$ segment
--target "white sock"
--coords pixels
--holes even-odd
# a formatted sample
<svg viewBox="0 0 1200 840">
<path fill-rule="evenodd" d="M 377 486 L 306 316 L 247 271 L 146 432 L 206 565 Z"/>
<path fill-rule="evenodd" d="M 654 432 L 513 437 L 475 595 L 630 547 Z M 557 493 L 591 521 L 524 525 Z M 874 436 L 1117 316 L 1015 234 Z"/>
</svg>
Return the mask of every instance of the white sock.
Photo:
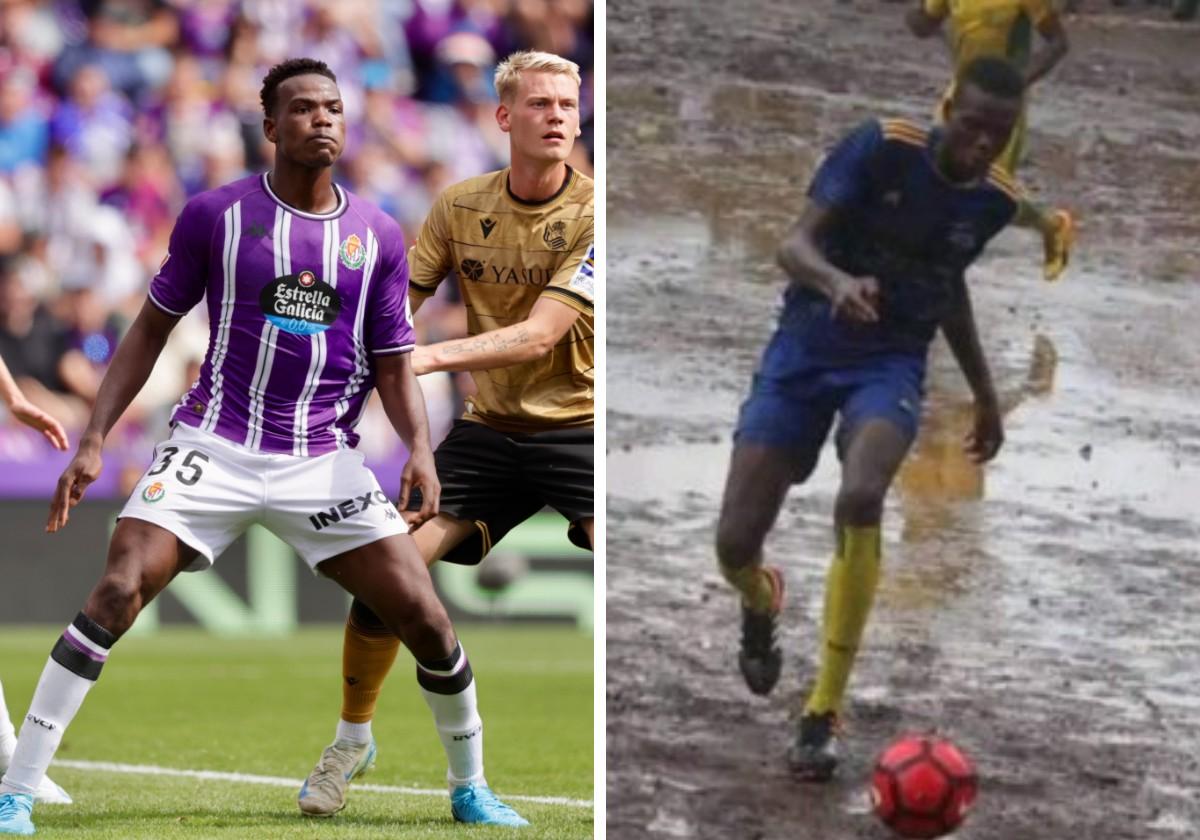
<svg viewBox="0 0 1200 840">
<path fill-rule="evenodd" d="M 431 692 L 422 687 L 422 693 L 434 716 L 436 726 L 448 760 L 447 780 L 451 788 L 470 783 L 484 784 L 482 722 L 477 710 L 475 684 L 473 680 L 464 690 L 456 694 L 448 695 Z"/>
<path fill-rule="evenodd" d="M 8 768 L 0 782 L 0 793 L 35 794 L 61 742 L 65 730 L 78 711 L 84 699 L 98 677 L 116 637 L 95 623 L 81 612 L 58 640 L 41 675 Z"/>
<path fill-rule="evenodd" d="M 364 723 L 351 723 L 344 720 L 339 720 L 335 736 L 335 741 L 343 741 L 358 744 L 365 744 L 370 742 L 372 738 L 372 731 L 371 720 Z"/>
<path fill-rule="evenodd" d="M 52 659 L 47 662 L 41 676 L 8 768 L 0 784 L 0 793 L 22 793 L 34 795 L 51 761 L 61 742 L 65 729 L 77 712 L 95 681 L 76 675 Z"/>
<path fill-rule="evenodd" d="M 17 740 L 15 730 L 9 715 L 4 696 L 2 683 L 0 683 L 0 775 L 7 769 Z"/>
</svg>

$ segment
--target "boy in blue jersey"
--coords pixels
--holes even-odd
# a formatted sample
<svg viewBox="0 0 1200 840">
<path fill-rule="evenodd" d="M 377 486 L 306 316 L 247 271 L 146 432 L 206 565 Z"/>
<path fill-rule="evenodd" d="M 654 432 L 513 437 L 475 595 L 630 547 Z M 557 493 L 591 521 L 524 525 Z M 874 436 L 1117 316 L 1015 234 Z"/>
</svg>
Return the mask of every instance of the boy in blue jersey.
<svg viewBox="0 0 1200 840">
<path fill-rule="evenodd" d="M 769 343 L 738 421 L 717 534 L 719 567 L 742 597 L 741 671 L 753 693 L 768 694 L 779 677 L 782 657 L 773 637 L 784 594 L 782 572 L 762 563 L 762 546 L 791 485 L 808 479 L 835 418 L 842 477 L 834 511 L 837 551 L 827 579 L 820 668 L 788 753 L 789 766 L 802 779 L 827 780 L 837 767 L 837 723 L 848 679 L 873 599 L 880 568 L 880 526 L 884 497 L 918 430 L 928 346 L 940 328 L 976 398 L 974 429 L 966 445 L 974 461 L 994 458 L 1003 440 L 1001 412 L 976 329 L 964 273 L 992 238 L 1014 218 L 1021 195 L 1011 179 L 995 164 L 1021 112 L 1024 85 L 1018 71 L 1004 59 L 987 57 L 967 65 L 944 125 L 929 131 L 903 120 L 869 120 L 843 139 L 821 165 L 812 182 L 803 215 L 778 252 L 789 281 L 778 328 Z"/>
</svg>

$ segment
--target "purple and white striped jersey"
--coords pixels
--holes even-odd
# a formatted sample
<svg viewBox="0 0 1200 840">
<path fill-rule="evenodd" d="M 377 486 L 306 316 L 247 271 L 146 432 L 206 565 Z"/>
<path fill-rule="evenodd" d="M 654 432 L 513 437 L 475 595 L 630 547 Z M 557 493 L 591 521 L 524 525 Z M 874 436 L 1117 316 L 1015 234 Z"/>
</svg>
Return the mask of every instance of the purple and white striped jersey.
<svg viewBox="0 0 1200 840">
<path fill-rule="evenodd" d="M 171 235 L 168 255 L 148 291 L 151 302 L 169 315 L 182 316 L 206 296 L 211 338 L 199 378 L 173 411 L 172 421 L 199 428 L 255 450 L 313 456 L 358 444 L 355 428 L 375 381 L 375 356 L 408 352 L 415 345 L 408 299 L 409 273 L 402 234 L 396 222 L 375 207 L 337 187 L 338 208 L 325 215 L 306 213 L 286 205 L 273 193 L 264 173 L 195 196 L 183 209 Z"/>
</svg>

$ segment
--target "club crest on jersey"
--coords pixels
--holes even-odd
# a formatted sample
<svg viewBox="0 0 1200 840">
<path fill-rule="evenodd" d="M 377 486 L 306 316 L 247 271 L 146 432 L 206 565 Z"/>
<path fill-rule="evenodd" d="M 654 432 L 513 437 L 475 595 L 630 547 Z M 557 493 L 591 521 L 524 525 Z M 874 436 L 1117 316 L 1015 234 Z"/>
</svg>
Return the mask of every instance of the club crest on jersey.
<svg viewBox="0 0 1200 840">
<path fill-rule="evenodd" d="M 365 249 L 361 240 L 356 234 L 350 234 L 341 244 L 339 250 L 339 256 L 343 265 L 352 270 L 358 270 L 364 265 L 366 258 Z"/>
<path fill-rule="evenodd" d="M 547 223 L 543 236 L 544 241 L 552 250 L 565 250 L 567 247 L 566 230 L 566 222 L 561 221 Z"/>
<path fill-rule="evenodd" d="M 155 482 L 143 489 L 142 498 L 148 503 L 155 503 L 161 500 L 165 495 L 165 490 L 164 485 L 160 482 Z"/>
<path fill-rule="evenodd" d="M 317 278 L 312 271 L 305 270 L 295 274 L 279 277 L 267 284 L 260 293 L 260 308 L 267 320 L 279 329 L 289 333 L 310 336 L 326 331 L 336 320 L 343 305 L 336 290 L 327 283 Z"/>
</svg>

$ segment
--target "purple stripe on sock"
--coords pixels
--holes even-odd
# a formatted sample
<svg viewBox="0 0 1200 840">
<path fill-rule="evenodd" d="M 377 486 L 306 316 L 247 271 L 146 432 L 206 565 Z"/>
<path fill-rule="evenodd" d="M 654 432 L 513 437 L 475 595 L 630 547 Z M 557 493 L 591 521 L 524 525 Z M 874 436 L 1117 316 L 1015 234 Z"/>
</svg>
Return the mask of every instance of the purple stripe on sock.
<svg viewBox="0 0 1200 840">
<path fill-rule="evenodd" d="M 106 656 L 102 656 L 89 649 L 76 640 L 68 633 L 64 633 L 62 637 L 67 643 L 80 652 L 84 654 L 93 660 L 102 663 L 106 662 Z"/>
</svg>

